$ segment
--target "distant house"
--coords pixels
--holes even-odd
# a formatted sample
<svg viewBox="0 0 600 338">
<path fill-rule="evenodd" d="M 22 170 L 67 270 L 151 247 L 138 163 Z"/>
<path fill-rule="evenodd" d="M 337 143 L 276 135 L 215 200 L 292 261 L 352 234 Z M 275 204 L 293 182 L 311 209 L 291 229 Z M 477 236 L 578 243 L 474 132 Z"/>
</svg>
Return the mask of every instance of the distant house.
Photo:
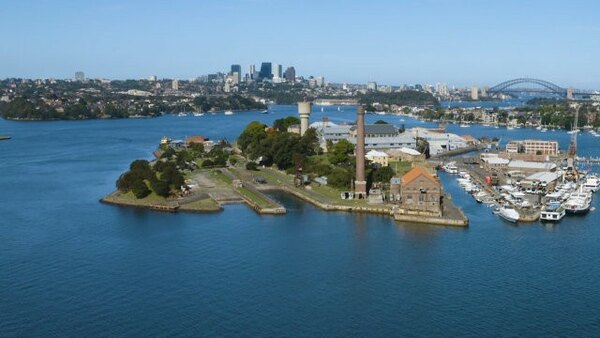
<svg viewBox="0 0 600 338">
<path fill-rule="evenodd" d="M 390 156 L 390 161 L 418 161 L 425 160 L 425 155 L 414 149 L 409 148 L 403 147 L 399 149 L 392 149 L 384 151 Z"/>
<path fill-rule="evenodd" d="M 431 174 L 429 170 L 421 166 L 416 166 L 404 175 L 401 179 L 401 207 L 409 212 L 415 212 L 438 216 L 442 215 L 441 201 L 442 195 L 442 189 L 439 180 Z"/>
<path fill-rule="evenodd" d="M 190 146 L 194 143 L 203 143 L 209 140 L 209 139 L 203 136 L 193 136 L 189 137 L 185 140 L 186 146 Z"/>
<path fill-rule="evenodd" d="M 382 167 L 387 167 L 389 163 L 389 156 L 387 153 L 380 151 L 374 150 L 370 150 L 365 156 L 368 160 Z"/>
</svg>

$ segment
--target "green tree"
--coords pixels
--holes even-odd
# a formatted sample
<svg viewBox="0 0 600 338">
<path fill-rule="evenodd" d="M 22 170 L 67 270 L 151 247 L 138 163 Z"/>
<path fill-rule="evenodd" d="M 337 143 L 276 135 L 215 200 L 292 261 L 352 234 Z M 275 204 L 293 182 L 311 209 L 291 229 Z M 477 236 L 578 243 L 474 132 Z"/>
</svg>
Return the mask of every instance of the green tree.
<svg viewBox="0 0 600 338">
<path fill-rule="evenodd" d="M 139 199 L 141 199 L 147 197 L 151 192 L 151 191 L 143 180 L 135 180 L 133 183 L 132 187 L 132 191 L 135 197 Z"/>
<path fill-rule="evenodd" d="M 329 155 L 329 160 L 332 164 L 337 165 L 349 162 L 350 154 L 354 153 L 354 145 L 348 141 L 343 139 L 336 143 L 333 147 L 333 151 Z"/>
<path fill-rule="evenodd" d="M 293 126 L 291 125 L 296 125 L 300 124 L 300 120 L 297 117 L 293 116 L 287 116 L 287 117 L 280 119 L 275 120 L 273 124 L 273 127 L 280 132 L 287 132 L 288 127 Z"/>
</svg>

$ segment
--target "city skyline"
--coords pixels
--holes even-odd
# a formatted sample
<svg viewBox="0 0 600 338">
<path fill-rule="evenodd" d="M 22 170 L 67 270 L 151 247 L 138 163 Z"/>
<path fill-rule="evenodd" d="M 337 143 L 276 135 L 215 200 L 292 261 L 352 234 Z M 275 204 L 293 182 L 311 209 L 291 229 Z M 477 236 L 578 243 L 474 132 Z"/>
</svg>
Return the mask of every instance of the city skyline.
<svg viewBox="0 0 600 338">
<path fill-rule="evenodd" d="M 12 33 L 5 36 L 6 52 L 0 55 L 0 78 L 72 78 L 75 71 L 83 71 L 88 77 L 117 79 L 144 78 L 155 73 L 160 78 L 188 79 L 219 71 L 227 72 L 230 64 L 240 64 L 244 74 L 252 63 L 259 68 L 262 61 L 285 68 L 293 65 L 300 76 L 324 76 L 328 81 L 340 83 L 366 83 L 370 81 L 388 85 L 441 82 L 462 87 L 494 85 L 506 80 L 526 76 L 548 80 L 561 86 L 588 89 L 600 89 L 600 72 L 594 62 L 600 54 L 600 46 L 594 42 L 600 30 L 593 15 L 600 6 L 593 1 L 574 1 L 567 7 L 556 1 L 533 1 L 524 8 L 516 0 L 503 3 L 429 0 L 420 2 L 404 2 L 379 1 L 368 4 L 361 2 L 285 2 L 270 0 L 239 0 L 225 3 L 211 1 L 199 4 L 187 1 L 178 1 L 168 5 L 153 1 L 121 3 L 114 1 L 92 4 L 87 3 L 28 1 L 6 4 L 0 16 L 0 27 Z"/>
</svg>

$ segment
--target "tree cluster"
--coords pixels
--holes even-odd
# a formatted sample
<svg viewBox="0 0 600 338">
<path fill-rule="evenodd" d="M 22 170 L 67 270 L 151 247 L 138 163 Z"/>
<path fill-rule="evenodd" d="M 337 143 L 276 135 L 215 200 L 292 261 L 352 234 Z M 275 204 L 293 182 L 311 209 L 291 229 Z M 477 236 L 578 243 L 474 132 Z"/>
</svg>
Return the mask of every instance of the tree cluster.
<svg viewBox="0 0 600 338">
<path fill-rule="evenodd" d="M 320 150 L 318 138 L 315 130 L 311 128 L 302 136 L 292 133 L 287 133 L 287 125 L 293 122 L 293 119 L 284 119 L 275 121 L 274 125 L 279 126 L 275 129 L 256 121 L 249 123 L 238 139 L 238 145 L 242 151 L 249 159 L 258 161 L 264 165 L 269 166 L 274 164 L 280 169 L 284 170 L 295 166 L 296 163 L 302 162 L 308 157 L 317 154 Z"/>
</svg>

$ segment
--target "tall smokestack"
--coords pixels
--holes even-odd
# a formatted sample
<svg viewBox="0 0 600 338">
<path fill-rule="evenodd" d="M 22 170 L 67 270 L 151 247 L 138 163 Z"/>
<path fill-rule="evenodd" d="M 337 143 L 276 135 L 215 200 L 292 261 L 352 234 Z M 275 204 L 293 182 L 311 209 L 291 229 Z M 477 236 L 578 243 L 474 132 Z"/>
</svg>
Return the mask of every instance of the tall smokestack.
<svg viewBox="0 0 600 338">
<path fill-rule="evenodd" d="M 366 188 L 367 184 L 365 176 L 365 128 L 364 121 L 365 111 L 363 106 L 359 106 L 357 109 L 357 125 L 356 148 L 355 152 L 356 154 L 356 169 L 355 192 L 355 196 L 359 198 L 365 198 L 367 193 Z"/>
<path fill-rule="evenodd" d="M 307 130 L 309 125 L 309 118 L 311 113 L 311 109 L 312 103 L 310 102 L 299 102 L 298 105 L 298 110 L 300 118 L 300 135 L 303 136 Z"/>
</svg>

